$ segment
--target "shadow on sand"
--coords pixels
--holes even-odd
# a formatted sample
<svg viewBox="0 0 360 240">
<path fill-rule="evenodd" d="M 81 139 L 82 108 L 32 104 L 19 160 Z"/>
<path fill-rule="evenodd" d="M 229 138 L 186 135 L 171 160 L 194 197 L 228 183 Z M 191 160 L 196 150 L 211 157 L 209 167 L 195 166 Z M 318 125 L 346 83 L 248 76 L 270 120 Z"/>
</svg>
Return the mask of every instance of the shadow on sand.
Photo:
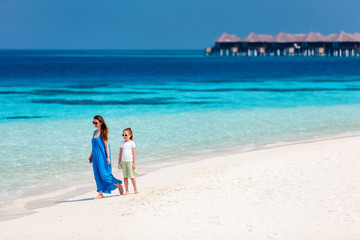
<svg viewBox="0 0 360 240">
<path fill-rule="evenodd" d="M 69 200 L 64 201 L 60 201 L 54 202 L 58 204 L 59 203 L 69 203 L 76 202 L 91 201 L 96 199 L 93 198 L 85 198 L 85 199 Z M 112 196 L 104 196 L 104 198 L 120 197 L 120 195 L 114 195 Z"/>
</svg>

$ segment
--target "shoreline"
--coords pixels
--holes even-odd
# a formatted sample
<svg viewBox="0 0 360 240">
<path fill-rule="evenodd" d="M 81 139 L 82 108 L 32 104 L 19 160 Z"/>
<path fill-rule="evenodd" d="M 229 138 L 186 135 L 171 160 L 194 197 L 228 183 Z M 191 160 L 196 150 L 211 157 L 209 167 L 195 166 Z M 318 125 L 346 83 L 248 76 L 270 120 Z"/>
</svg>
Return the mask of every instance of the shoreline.
<svg viewBox="0 0 360 240">
<path fill-rule="evenodd" d="M 80 176 L 75 176 L 68 180 L 39 186 L 32 189 L 38 193 L 30 195 L 23 193 L 16 200 L 10 199 L 0 203 L 0 214 L 1 212 L 0 222 L 2 222 L 27 216 L 35 213 L 39 210 L 43 208 L 56 205 L 60 202 L 92 192 L 96 196 L 95 184 L 91 169 L 89 172 L 80 174 Z M 233 148 L 226 148 L 211 150 L 197 152 L 183 157 L 179 160 L 180 157 L 175 157 L 148 162 L 142 162 L 139 168 L 140 173 L 139 177 L 144 177 L 147 175 L 165 168 L 174 167 L 218 157 L 226 157 L 239 154 L 255 152 L 259 151 L 303 144 L 310 144 L 324 141 L 360 137 L 360 132 L 354 132 L 320 137 L 316 137 L 294 141 L 277 142 L 259 145 L 251 144 L 245 146 L 241 146 Z M 123 180 L 121 172 L 113 167 L 113 173 L 116 178 Z M 76 186 L 72 185 L 76 182 Z M 113 192 L 111 196 L 115 194 Z"/>
<path fill-rule="evenodd" d="M 278 146 L 259 150 L 213 157 L 177 165 L 165 167 L 137 178 L 140 191 L 139 195 L 120 196 L 115 193 L 101 200 L 93 200 L 94 192 L 89 192 L 61 201 L 54 205 L 37 209 L 36 213 L 24 217 L 1 222 L 0 234 L 5 239 L 92 239 L 103 237 L 110 239 L 186 239 L 190 238 L 201 239 L 237 239 L 241 237 L 247 239 L 293 239 L 297 240 L 308 239 L 331 240 L 339 239 L 356 240 L 360 238 L 360 196 L 359 187 L 360 183 L 360 164 L 358 163 L 360 136 L 340 136 L 336 138 Z"/>
</svg>

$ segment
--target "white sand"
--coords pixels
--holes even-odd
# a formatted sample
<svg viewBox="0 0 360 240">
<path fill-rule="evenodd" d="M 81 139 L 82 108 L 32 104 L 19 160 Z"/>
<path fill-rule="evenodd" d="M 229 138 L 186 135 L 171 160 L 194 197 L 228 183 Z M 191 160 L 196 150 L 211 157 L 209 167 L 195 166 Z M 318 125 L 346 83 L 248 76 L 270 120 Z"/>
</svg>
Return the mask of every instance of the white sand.
<svg viewBox="0 0 360 240">
<path fill-rule="evenodd" d="M 244 153 L 227 155 L 165 168 L 137 178 L 140 191 L 140 195 L 118 196 L 115 191 L 110 197 L 100 200 L 88 200 L 96 195 L 95 191 L 54 205 L 39 209 L 37 213 L 16 219 L 0 222 L 0 239 L 7 239 L 132 239 L 254 239 L 319 240 L 360 239 L 360 136 L 301 143 Z"/>
</svg>

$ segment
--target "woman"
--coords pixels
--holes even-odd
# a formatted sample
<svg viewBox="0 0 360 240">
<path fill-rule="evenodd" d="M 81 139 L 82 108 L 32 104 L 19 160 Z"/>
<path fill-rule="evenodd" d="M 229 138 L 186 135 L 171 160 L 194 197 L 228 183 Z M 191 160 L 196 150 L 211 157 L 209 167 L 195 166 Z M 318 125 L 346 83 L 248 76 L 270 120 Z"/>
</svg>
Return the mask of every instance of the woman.
<svg viewBox="0 0 360 240">
<path fill-rule="evenodd" d="M 108 141 L 108 128 L 103 118 L 99 114 L 93 118 L 93 124 L 98 129 L 94 132 L 92 140 L 92 150 L 91 154 L 89 158 L 89 162 L 93 164 L 94 175 L 97 187 L 97 192 L 100 194 L 94 199 L 99 199 L 104 198 L 103 193 L 108 193 L 110 194 L 112 190 L 118 188 L 121 196 L 123 193 L 122 181 L 115 178 L 112 174 L 111 160 L 110 145 Z"/>
</svg>

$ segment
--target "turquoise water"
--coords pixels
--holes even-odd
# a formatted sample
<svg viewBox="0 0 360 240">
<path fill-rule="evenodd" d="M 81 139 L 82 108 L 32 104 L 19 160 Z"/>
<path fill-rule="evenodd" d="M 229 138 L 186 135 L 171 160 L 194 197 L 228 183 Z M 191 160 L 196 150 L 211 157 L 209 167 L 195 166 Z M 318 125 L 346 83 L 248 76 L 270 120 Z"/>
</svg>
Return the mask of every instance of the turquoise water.
<svg viewBox="0 0 360 240">
<path fill-rule="evenodd" d="M 0 52 L 0 123 L 3 139 L 0 144 L 0 199 L 7 199 L 18 196 L 24 191 L 48 183 L 65 180 L 83 173 L 92 172 L 87 159 L 91 150 L 91 139 L 94 128 L 91 122 L 94 115 L 100 114 L 104 117 L 110 129 L 109 138 L 113 154 L 112 162 L 116 164 L 122 129 L 129 127 L 133 129 L 139 163 L 180 160 L 185 156 L 229 149 L 251 149 L 264 144 L 305 139 L 359 131 L 360 75 L 360 59 L 314 58 L 209 58 L 196 51 L 184 52 L 130 52 L 113 51 L 49 52 L 44 51 L 22 52 Z"/>
</svg>

